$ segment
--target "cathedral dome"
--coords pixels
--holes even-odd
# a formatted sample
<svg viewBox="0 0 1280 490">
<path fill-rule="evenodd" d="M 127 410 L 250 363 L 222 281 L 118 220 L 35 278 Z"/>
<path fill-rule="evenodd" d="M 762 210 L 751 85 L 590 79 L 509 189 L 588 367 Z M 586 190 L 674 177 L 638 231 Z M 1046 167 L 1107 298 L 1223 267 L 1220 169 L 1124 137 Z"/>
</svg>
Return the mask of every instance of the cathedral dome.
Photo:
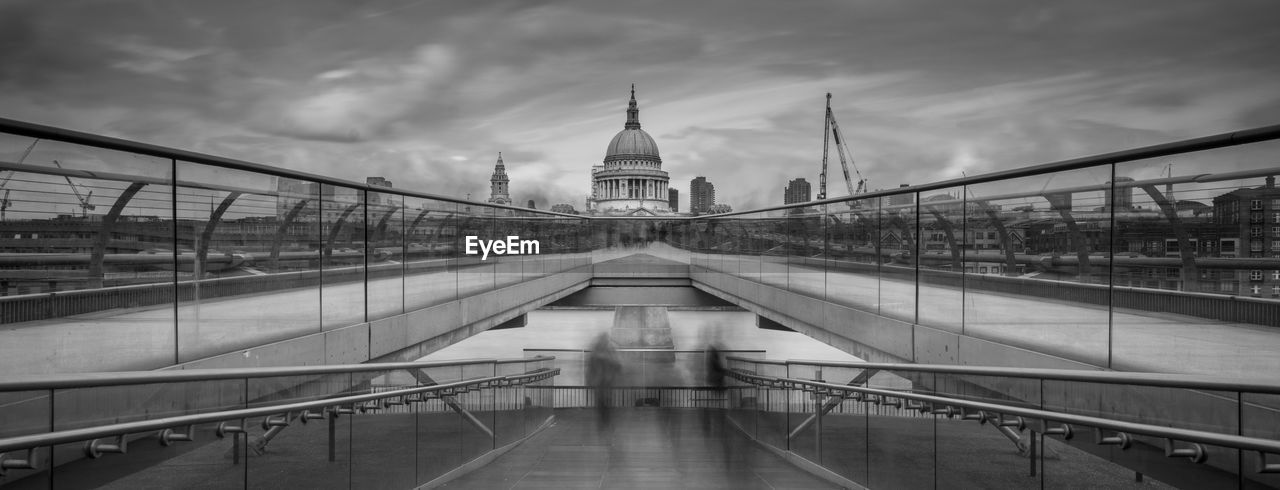
<svg viewBox="0 0 1280 490">
<path fill-rule="evenodd" d="M 606 159 L 611 157 L 644 156 L 658 158 L 659 154 L 658 148 L 653 138 L 642 129 L 625 129 L 616 134 L 608 146 L 605 155 Z"/>
<path fill-rule="evenodd" d="M 639 112 L 635 96 L 634 84 L 633 86 L 627 112 L 627 120 L 623 128 L 612 140 L 606 150 L 604 161 L 606 163 L 631 160 L 641 160 L 655 164 L 660 165 L 661 161 L 656 143 L 652 137 L 642 129 L 638 117 Z"/>
</svg>

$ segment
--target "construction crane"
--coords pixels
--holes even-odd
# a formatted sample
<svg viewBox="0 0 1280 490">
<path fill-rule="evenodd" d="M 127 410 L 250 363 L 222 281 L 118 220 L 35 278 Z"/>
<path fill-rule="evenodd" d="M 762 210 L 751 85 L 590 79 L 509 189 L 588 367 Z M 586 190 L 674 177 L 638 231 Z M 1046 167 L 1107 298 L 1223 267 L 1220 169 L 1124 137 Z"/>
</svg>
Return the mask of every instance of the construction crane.
<svg viewBox="0 0 1280 490">
<path fill-rule="evenodd" d="M 0 180 L 0 189 L 4 189 L 4 195 L 0 202 L 0 221 L 6 220 L 7 209 L 13 204 L 9 199 L 11 189 L 5 189 L 5 188 L 17 170 L 8 170 L 2 180 Z M 24 152 L 17 163 L 20 164 L 24 162 L 39 141 L 37 138 Z"/>
<path fill-rule="evenodd" d="M 817 198 L 821 200 L 827 197 L 826 186 L 830 139 L 834 136 L 837 153 L 841 163 L 845 182 L 850 195 L 862 194 L 866 191 L 867 180 L 863 178 L 852 158 L 852 154 L 847 145 L 831 108 L 831 93 L 826 93 L 826 110 L 824 126 L 824 147 L 822 163 L 822 170 L 820 174 L 819 191 Z M 857 187 L 855 188 L 850 177 L 849 168 L 849 163 L 853 163 L 854 172 L 858 177 Z"/>
<path fill-rule="evenodd" d="M 93 191 L 89 191 L 88 195 L 82 196 L 79 191 L 79 190 L 69 177 L 64 175 L 64 178 L 73 192 L 79 202 L 83 218 L 87 217 L 87 211 L 96 209 L 95 205 L 90 204 L 89 200 L 92 196 Z M 63 168 L 57 160 L 53 160 L 53 162 L 59 169 Z"/>
</svg>

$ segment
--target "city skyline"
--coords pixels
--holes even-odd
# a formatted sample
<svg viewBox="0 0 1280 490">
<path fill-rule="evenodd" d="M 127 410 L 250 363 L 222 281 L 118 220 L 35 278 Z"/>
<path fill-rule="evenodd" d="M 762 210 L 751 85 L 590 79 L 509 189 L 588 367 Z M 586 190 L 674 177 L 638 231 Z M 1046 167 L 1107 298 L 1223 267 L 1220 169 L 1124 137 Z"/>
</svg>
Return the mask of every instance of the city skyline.
<svg viewBox="0 0 1280 490">
<path fill-rule="evenodd" d="M 451 5 L 442 7 L 420 3 L 320 4 L 301 10 L 278 6 L 119 3 L 66 6 L 17 1 L 1 7 L 8 61 L 0 71 L 0 116 L 360 181 L 367 175 L 386 175 L 401 188 L 457 197 L 486 195 L 495 152 L 507 155 L 515 202 L 580 203 L 589 192 L 589 173 L 624 114 L 629 83 L 635 83 L 651 131 L 674 183 L 705 174 L 721 185 L 724 200 L 743 210 L 769 206 L 777 183 L 800 175 L 815 183 L 821 159 L 820 120 L 824 94 L 829 91 L 860 168 L 874 190 L 975 174 L 1280 122 L 1280 96 L 1271 86 L 1278 68 L 1266 61 L 1277 38 L 1266 25 L 1278 9 L 1268 2 L 1241 2 L 1227 6 L 1189 2 L 1113 5 L 1093 2 L 1045 7 L 1003 1 L 961 6 L 934 1 L 872 6 L 814 2 L 797 9 L 765 3 L 735 5 L 733 19 L 715 4 L 598 5 L 590 3 Z M 16 161 L 27 141 L 0 141 L 0 157 Z M 828 182 L 832 198 L 846 193 L 839 181 Z"/>
</svg>

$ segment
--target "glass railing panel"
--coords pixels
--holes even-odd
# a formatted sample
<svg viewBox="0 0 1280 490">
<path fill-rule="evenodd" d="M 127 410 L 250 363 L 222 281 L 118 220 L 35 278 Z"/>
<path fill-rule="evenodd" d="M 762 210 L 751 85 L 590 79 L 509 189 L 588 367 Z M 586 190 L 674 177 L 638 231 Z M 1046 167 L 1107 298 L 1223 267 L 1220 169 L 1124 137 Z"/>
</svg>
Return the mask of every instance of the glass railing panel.
<svg viewBox="0 0 1280 490">
<path fill-rule="evenodd" d="M 502 241 L 504 254 L 491 253 L 488 260 L 493 262 L 496 289 L 520 282 L 523 278 L 523 262 L 526 257 L 525 252 L 532 248 L 531 244 L 527 244 L 524 240 L 538 240 L 526 228 L 529 223 L 530 212 L 515 210 L 500 209 L 495 211 L 494 232 L 490 239 Z M 521 254 L 516 254 L 507 248 L 511 243 L 517 244 L 516 250 Z M 519 237 L 509 244 L 508 237 Z"/>
<path fill-rule="evenodd" d="M 1115 210 L 1116 272 L 1112 297 L 1114 303 L 1112 365 L 1114 369 L 1240 376 L 1280 371 L 1280 342 L 1274 327 L 1280 327 L 1280 188 L 1274 183 L 1280 169 L 1275 157 L 1280 151 L 1280 142 L 1274 141 L 1116 164 L 1113 204 Z M 1177 321 L 1169 321 L 1169 314 L 1177 315 Z"/>
<path fill-rule="evenodd" d="M 761 265 L 760 250 L 758 238 L 759 234 L 756 221 L 748 216 L 739 216 L 726 219 L 725 225 L 732 229 L 735 236 L 733 254 L 735 265 L 732 270 L 731 274 L 753 281 L 760 281 Z"/>
<path fill-rule="evenodd" d="M 885 404 L 883 398 L 876 396 L 860 403 L 866 414 L 867 487 L 872 488 L 929 488 L 942 481 L 934 479 L 938 458 L 937 439 L 944 429 L 939 427 L 944 419 L 940 419 L 935 425 L 935 416 L 904 407 Z M 910 382 L 892 373 L 882 372 L 870 377 L 868 387 L 896 391 L 910 391 Z M 931 379 L 918 380 L 922 383 L 932 383 Z"/>
<path fill-rule="evenodd" d="M 1241 415 L 1240 434 L 1244 436 L 1274 440 L 1280 440 L 1280 395 L 1247 393 L 1240 396 L 1243 402 Z M 1248 484 L 1255 484 L 1280 489 L 1280 473 L 1259 473 L 1260 464 L 1257 453 L 1246 451 L 1243 455 L 1243 471 Z M 1267 456 L 1266 462 L 1273 465 L 1280 464 L 1280 454 Z"/>
<path fill-rule="evenodd" d="M 826 208 L 823 204 L 787 209 L 785 215 L 788 244 L 786 250 L 788 273 L 787 288 L 794 292 L 822 299 L 826 294 L 826 269 L 829 257 L 826 247 L 828 230 L 824 215 Z"/>
<path fill-rule="evenodd" d="M 749 277 L 753 280 L 758 280 L 759 268 L 759 255 L 753 245 L 750 220 L 731 218 L 724 222 L 727 233 L 732 236 L 733 249 L 726 255 L 729 262 L 725 265 L 726 273 L 738 277 Z"/>
<path fill-rule="evenodd" d="M 421 403 L 402 397 L 394 397 L 366 403 L 349 418 L 351 433 L 351 488 L 408 488 L 416 486 L 416 464 L 419 459 L 416 453 L 416 435 L 413 430 L 416 424 Z M 363 373 L 355 373 L 368 380 L 366 384 L 362 384 L 355 389 L 367 393 L 380 393 L 419 386 L 414 373 L 404 370 L 388 370 Z"/>
<path fill-rule="evenodd" d="M 1103 166 L 967 186 L 964 208 L 963 250 L 965 295 L 964 334 L 1099 365 L 1107 363 L 1109 318 L 1107 282 L 1111 272 L 1108 264 L 1110 217 L 1103 190 L 1110 177 L 1110 167 Z"/>
<path fill-rule="evenodd" d="M 878 219 L 879 199 L 865 199 L 828 205 L 826 216 L 826 278 L 827 286 L 824 298 L 831 302 L 877 313 L 880 309 L 879 272 L 883 248 Z"/>
<path fill-rule="evenodd" d="M 1233 392 L 1116 384 L 1089 383 L 1074 381 L 1044 380 L 1043 385 L 1044 409 L 1131 422 L 1231 434 L 1239 430 L 1239 405 Z"/>
<path fill-rule="evenodd" d="M 125 454 L 114 453 L 108 448 L 101 450 L 97 459 L 86 456 L 86 441 L 56 446 L 52 472 L 53 488 L 82 489 L 94 488 L 117 489 L 142 488 L 240 488 L 244 486 L 246 475 L 245 447 L 242 434 L 238 444 L 236 437 L 217 438 L 215 424 L 201 424 L 193 427 L 190 435 L 186 427 L 173 428 L 178 434 L 191 436 L 193 441 L 173 441 L 168 447 L 159 443 L 155 434 L 136 434 L 128 438 Z M 37 488 L 31 485 L 38 482 L 23 479 L 3 488 Z M 101 445 L 118 445 L 120 441 L 114 437 L 97 440 Z"/>
<path fill-rule="evenodd" d="M 817 462 L 821 460 L 821 450 L 819 446 L 822 439 L 820 432 L 822 425 L 821 408 L 826 399 L 820 395 L 802 390 L 789 390 L 786 432 L 790 451 L 810 461 Z M 820 381 L 827 381 L 822 375 L 821 368 L 809 365 L 787 364 L 787 378 Z"/>
<path fill-rule="evenodd" d="M 995 376 L 985 376 L 961 374 L 927 373 L 902 371 L 894 373 L 902 378 L 912 381 L 912 392 L 924 394 L 931 394 L 964 400 L 992 403 L 1011 406 L 1030 408 L 1042 407 L 1041 380 L 1032 378 Z M 923 382 L 932 380 L 933 384 Z"/>
<path fill-rule="evenodd" d="M 54 423 L 53 416 L 53 404 L 52 392 L 48 390 L 28 391 L 0 392 L 0 438 L 4 438 L 51 431 Z"/>
<path fill-rule="evenodd" d="M 368 221 L 367 234 L 368 280 L 366 296 L 369 320 L 385 318 L 405 312 L 405 278 L 407 243 L 405 232 L 405 197 L 396 194 L 373 192 L 367 192 Z"/>
<path fill-rule="evenodd" d="M 757 437 L 757 426 L 756 422 L 757 410 L 757 401 L 760 397 L 758 388 L 754 385 L 740 381 L 733 378 L 726 379 L 728 388 L 727 392 L 729 409 L 726 416 L 746 434 L 753 438 Z"/>
<path fill-rule="evenodd" d="M 458 204 L 452 202 L 405 197 L 405 237 L 408 242 L 405 248 L 405 305 L 407 312 L 451 301 L 458 299 L 459 271 L 458 265 L 463 259 L 462 239 L 459 234 L 459 225 L 465 219 L 458 214 Z"/>
<path fill-rule="evenodd" d="M 358 419 L 379 416 L 358 412 L 329 419 L 312 420 L 305 424 L 294 417 L 287 426 L 272 427 L 263 432 L 263 419 L 249 419 L 248 432 L 239 436 L 242 443 L 246 472 L 244 479 L 247 488 L 353 488 L 355 461 L 354 442 L 368 437 L 365 433 L 354 431 L 354 425 L 368 421 Z M 360 448 L 365 451 L 373 445 L 367 444 Z"/>
<path fill-rule="evenodd" d="M 465 392 L 453 397 L 462 409 L 458 416 L 462 419 L 462 426 L 460 436 L 462 461 L 469 461 L 494 448 L 493 432 L 495 425 L 493 404 L 494 398 L 491 390 Z"/>
<path fill-rule="evenodd" d="M 320 286 L 319 252 L 310 246 L 320 241 L 319 205 L 320 185 L 316 183 L 178 161 L 179 257 L 178 358 L 184 362 L 320 331 Z"/>
<path fill-rule="evenodd" d="M 489 377 L 495 376 L 497 371 L 497 364 L 491 361 L 487 362 L 473 363 L 464 364 L 460 366 L 462 379 L 469 379 Z"/>
<path fill-rule="evenodd" d="M 710 220 L 712 224 L 711 233 L 712 252 L 711 263 L 713 269 L 728 275 L 737 275 L 740 270 L 740 264 L 742 256 L 741 244 L 741 229 L 737 220 L 732 218 Z"/>
<path fill-rule="evenodd" d="M 820 438 L 820 458 L 816 462 L 844 477 L 863 484 L 867 482 L 867 411 L 864 405 L 851 397 L 839 397 L 825 396 L 820 405 L 823 414 L 820 419 L 815 418 L 813 423 L 822 427 L 814 429 Z M 821 366 L 819 376 L 816 372 L 814 377 L 820 377 L 830 383 L 843 385 L 864 386 L 869 378 L 876 373 L 847 367 Z"/>
<path fill-rule="evenodd" d="M 690 254 L 687 244 L 687 232 L 688 222 L 684 220 L 666 220 L 658 223 L 658 241 L 663 244 L 661 251 L 663 258 L 684 264 L 690 264 Z"/>
<path fill-rule="evenodd" d="M 1194 475 L 1187 475 L 1188 480 L 1172 479 L 1161 479 L 1115 463 L 1114 455 L 1130 451 L 1097 444 L 1091 429 L 1084 428 L 1085 434 L 1076 434 L 1068 441 L 1057 435 L 1035 434 L 1036 460 L 1044 489 L 1121 488 L 1140 485 L 1156 488 L 1235 488 L 1233 477 L 1226 474 L 1219 474 L 1227 480 L 1215 478 L 1215 484 L 1203 485 L 1204 481 Z M 1155 454 L 1148 448 L 1143 448 L 1143 465 L 1163 465 L 1172 463 L 1171 467 L 1194 471 L 1196 465 L 1183 458 L 1165 460 L 1163 453 Z"/>
<path fill-rule="evenodd" d="M 4 438 L 49 432 L 53 426 L 52 399 L 51 391 L 45 390 L 31 390 L 26 391 L 0 392 L 0 438 Z M 48 488 L 50 472 L 47 462 L 50 455 L 50 448 L 45 447 L 37 449 L 34 455 L 38 463 L 35 469 L 25 469 L 15 468 L 7 470 L 6 476 L 0 479 L 0 486 L 11 485 L 17 486 L 17 482 L 36 488 Z M 9 458 L 27 459 L 27 451 L 14 451 L 4 455 Z"/>
<path fill-rule="evenodd" d="M 520 235 L 522 240 L 537 240 L 538 248 L 535 253 L 520 256 L 521 266 L 520 271 L 522 280 L 529 280 L 544 276 L 554 271 L 558 265 L 560 250 L 556 228 L 557 217 L 531 212 L 524 212 L 521 218 Z"/>
<path fill-rule="evenodd" d="M 783 450 L 787 450 L 788 420 L 788 414 L 791 397 L 787 389 L 781 388 L 759 387 L 756 403 L 756 432 L 757 440 Z M 786 376 L 787 367 L 783 365 L 761 363 L 756 366 L 758 375 L 781 378 Z"/>
<path fill-rule="evenodd" d="M 671 233 L 672 221 L 652 219 L 601 219 L 592 221 L 587 225 L 591 230 L 591 241 L 594 247 L 590 255 L 596 276 L 663 277 L 679 276 L 687 273 L 689 263 L 686 253 L 673 247 L 666 242 Z"/>
<path fill-rule="evenodd" d="M 494 289 L 495 282 L 495 255 L 486 256 L 478 244 L 478 240 L 496 240 L 495 215 L 495 208 L 468 204 L 459 204 L 458 240 L 457 245 L 459 252 L 458 297 L 463 298 Z M 468 236 L 473 236 L 477 242 L 472 246 L 469 254 L 466 244 Z"/>
<path fill-rule="evenodd" d="M 916 242 L 919 266 L 919 301 L 930 306 L 919 310 L 919 323 L 933 327 L 960 333 L 963 327 L 963 276 L 965 271 L 963 263 L 963 253 L 966 210 L 962 186 L 944 189 L 932 190 L 920 196 L 919 211 L 919 238 Z"/>
<path fill-rule="evenodd" d="M 951 417 L 937 416 L 937 481 L 964 488 L 984 482 L 1002 482 L 994 486 L 1019 487 L 1039 485 L 1040 472 L 1033 468 L 1040 463 L 1033 458 L 1035 441 L 1029 423 L 1024 418 L 1022 427 L 1000 425 L 1006 418 L 994 413 L 985 425 L 972 420 L 963 420 L 957 415 Z M 895 372 L 899 376 L 912 382 L 912 392 L 963 400 L 1029 408 L 1040 408 L 1040 380 L 1026 378 L 903 372 Z M 973 455 L 980 455 L 984 464 L 974 464 Z M 1007 422 L 1012 423 L 1020 419 L 1009 416 Z"/>
<path fill-rule="evenodd" d="M 1000 427 L 992 423 L 981 424 L 977 422 L 956 417 L 930 416 L 935 426 L 935 455 L 937 463 L 932 472 L 938 488 L 1038 488 L 1043 475 L 1036 467 L 1039 463 L 1039 457 L 1032 458 L 1030 451 L 1032 432 L 1028 430 L 1020 432 L 1008 427 Z"/>
<path fill-rule="evenodd" d="M 555 386 L 563 381 L 556 381 L 561 376 L 556 376 L 551 378 L 524 385 L 525 402 L 528 408 L 525 412 L 526 416 L 525 424 L 527 432 L 532 432 L 542 426 L 553 413 L 555 407 L 554 390 Z M 534 362 L 525 364 L 528 370 L 543 369 L 551 369 L 559 367 L 556 359 Z"/>
<path fill-rule="evenodd" d="M 366 229 L 366 206 L 362 192 L 356 188 L 322 184 L 320 202 L 321 241 L 318 245 L 321 261 L 321 313 L 323 329 L 329 329 L 351 325 L 365 321 L 365 313 Z"/>
<path fill-rule="evenodd" d="M 172 161 L 128 153 L 7 135 L 0 144 L 0 159 L 14 164 L 0 164 L 0 178 L 6 181 L 0 195 L 4 231 L 0 235 L 0 320 L 7 328 L 0 333 L 0 364 L 8 374 L 150 369 L 173 363 L 175 350 L 174 303 Z M 62 347 L 54 354 L 28 346 L 56 339 Z M 158 249 L 167 249 L 167 255 L 149 255 Z M 27 330 L 24 325 L 39 325 L 39 331 Z M 131 356 L 114 355 L 127 349 Z"/>
<path fill-rule="evenodd" d="M 452 400 L 439 397 L 432 397 L 417 407 L 417 427 L 415 433 L 417 438 L 416 453 L 416 465 L 418 484 L 423 484 L 441 476 L 465 462 L 462 457 L 463 418 L 452 408 L 459 406 Z"/>
<path fill-rule="evenodd" d="M 354 373 L 344 373 L 254 378 L 248 379 L 245 394 L 247 406 L 251 408 L 297 402 L 311 401 L 344 395 L 368 393 L 376 373 L 358 372 Z"/>
<path fill-rule="evenodd" d="M 788 286 L 787 268 L 790 240 L 787 227 L 788 222 L 784 209 L 753 214 L 755 226 L 759 234 L 759 241 L 757 249 L 760 255 L 761 267 L 761 283 L 784 289 Z"/>
<path fill-rule="evenodd" d="M 1232 392 L 1045 380 L 1044 385 L 1044 408 L 1048 410 L 1151 425 L 1238 435 L 1241 430 L 1240 417 L 1241 413 L 1236 394 Z M 1179 459 L 1177 464 L 1165 465 L 1163 439 L 1137 435 L 1132 435 L 1132 450 L 1088 451 L 1093 455 L 1120 466 L 1140 471 L 1155 479 L 1174 482 L 1184 479 L 1191 481 L 1215 481 L 1211 473 L 1236 472 L 1239 459 L 1237 451 L 1218 448 L 1208 448 L 1208 462 L 1203 465 L 1184 464 L 1185 460 Z M 1089 444 L 1093 444 L 1094 433 L 1079 436 Z M 1161 457 L 1155 460 L 1151 455 L 1157 452 Z M 1197 488 L 1210 488 L 1200 485 L 1191 485 Z"/>
<path fill-rule="evenodd" d="M 573 255 L 574 259 L 568 267 L 579 270 L 580 274 L 586 274 L 593 259 L 592 253 L 596 248 L 595 236 L 592 232 L 592 223 L 584 218 L 579 220 L 571 220 L 567 225 L 571 236 L 565 238 L 565 243 L 572 244 Z"/>
<path fill-rule="evenodd" d="M 918 215 L 918 193 L 903 193 L 879 198 L 877 217 L 879 253 L 879 272 L 878 295 L 879 313 L 884 316 L 910 322 L 917 322 L 917 306 L 920 300 L 918 284 L 919 246 L 921 231 Z"/>
<path fill-rule="evenodd" d="M 586 386 L 586 369 L 587 351 L 571 349 L 524 349 L 524 357 L 550 356 L 555 360 L 533 363 L 529 366 L 553 368 L 558 368 L 562 371 L 556 378 L 556 384 L 562 386 Z"/>
<path fill-rule="evenodd" d="M 541 217 L 535 226 L 540 237 L 542 250 L 540 255 L 532 257 L 537 264 L 532 270 L 540 276 L 546 276 L 568 271 L 574 267 L 579 246 L 574 223 L 574 219 L 559 217 Z"/>
<path fill-rule="evenodd" d="M 210 380 L 200 381 L 65 389 L 55 390 L 52 405 L 54 409 L 53 430 L 66 430 L 118 423 L 228 410 L 245 407 L 245 380 Z"/>
<path fill-rule="evenodd" d="M 494 419 L 495 447 L 502 447 L 518 440 L 526 434 L 523 394 L 525 390 L 521 385 L 516 387 L 504 387 L 491 389 L 492 393 Z"/>
<path fill-rule="evenodd" d="M 522 384 L 516 386 L 505 388 L 498 393 L 499 403 L 498 410 L 504 415 L 499 425 L 505 429 L 504 434 L 515 434 L 514 437 L 522 437 L 528 435 L 538 427 L 541 422 L 537 419 L 538 413 L 542 408 L 544 401 L 539 398 L 543 395 L 540 390 L 527 384 Z M 519 375 L 539 369 L 544 366 L 554 367 L 554 364 L 536 361 L 505 364 L 498 364 L 498 375 Z M 511 442 L 513 435 L 504 435 L 504 441 Z"/>
</svg>

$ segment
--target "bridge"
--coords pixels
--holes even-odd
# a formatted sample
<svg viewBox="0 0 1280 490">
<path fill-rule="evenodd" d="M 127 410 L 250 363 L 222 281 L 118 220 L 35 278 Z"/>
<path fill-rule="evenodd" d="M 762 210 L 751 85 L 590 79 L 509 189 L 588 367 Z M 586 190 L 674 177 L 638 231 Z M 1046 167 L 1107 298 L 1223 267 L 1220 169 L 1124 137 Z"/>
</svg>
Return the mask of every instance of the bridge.
<svg viewBox="0 0 1280 490">
<path fill-rule="evenodd" d="M 0 119 L 0 168 L 8 179 L 0 259 L 0 487 L 264 486 L 298 482 L 337 487 L 506 486 L 534 485 L 628 487 L 787 485 L 852 488 L 1164 485 L 1263 488 L 1280 484 L 1280 210 L 1274 158 L 1280 127 L 1266 127 L 906 188 L 768 209 L 692 217 L 640 218 L 588 217 L 481 203 L 294 172 L 253 163 Z M 773 358 L 764 353 L 725 353 L 729 384 L 724 389 L 658 377 L 616 388 L 610 396 L 618 418 L 610 431 L 597 431 L 590 408 L 602 402 L 573 370 L 582 353 L 543 352 L 523 358 L 438 362 L 418 359 L 487 330 L 520 328 L 532 310 L 574 301 L 594 304 L 722 304 L 752 312 L 762 327 L 795 331 L 866 361 L 852 363 Z M 466 236 L 537 238 L 537 255 L 466 255 Z M 101 214 L 59 213 L 77 202 L 63 180 L 91 188 Z M 690 373 L 706 367 L 705 351 L 669 360 Z M 1177 177 L 1159 173 L 1170 158 L 1198 171 Z"/>
</svg>

